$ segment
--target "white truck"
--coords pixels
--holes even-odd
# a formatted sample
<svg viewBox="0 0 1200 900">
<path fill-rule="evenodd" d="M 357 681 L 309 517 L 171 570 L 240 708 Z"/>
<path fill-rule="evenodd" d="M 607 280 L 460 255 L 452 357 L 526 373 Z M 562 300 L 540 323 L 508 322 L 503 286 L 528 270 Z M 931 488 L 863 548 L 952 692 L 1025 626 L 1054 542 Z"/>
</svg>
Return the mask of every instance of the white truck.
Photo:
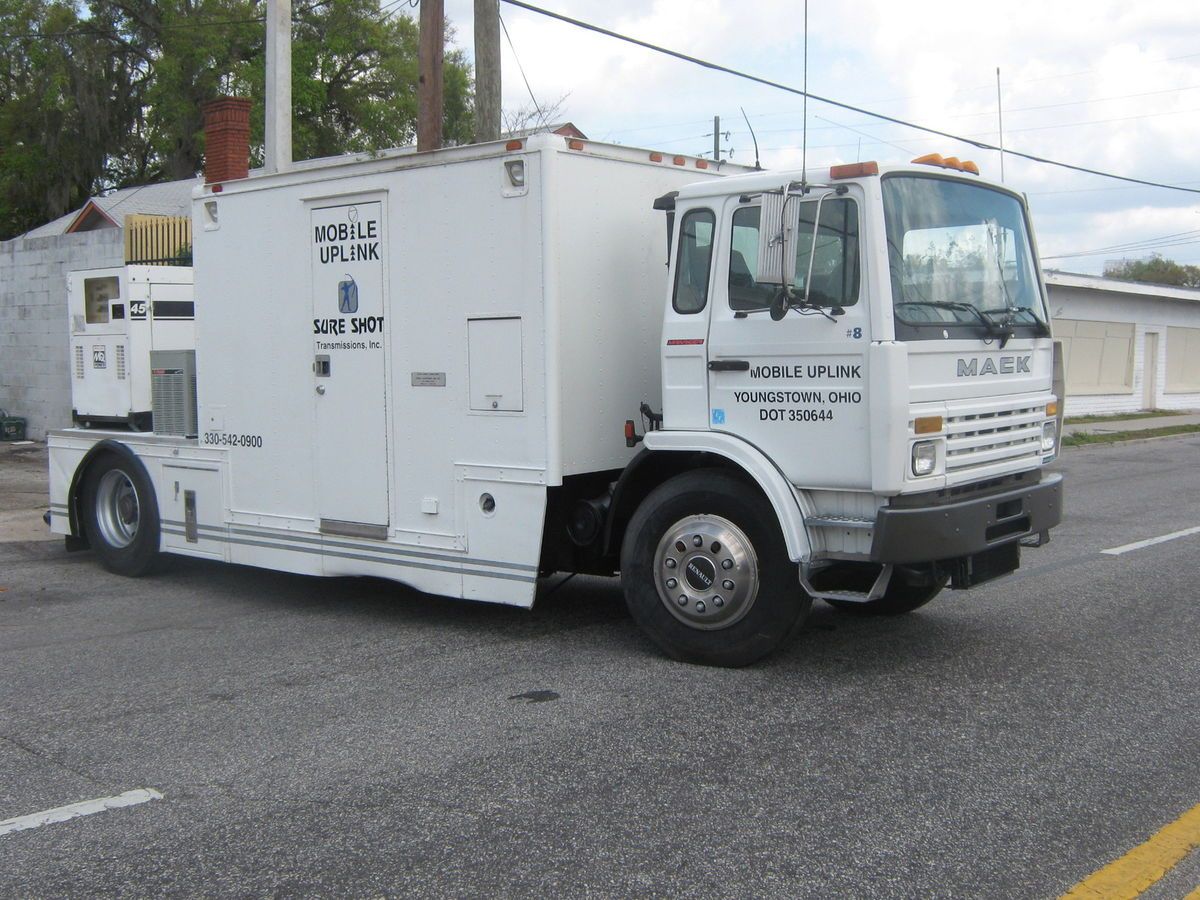
<svg viewBox="0 0 1200 900">
<path fill-rule="evenodd" d="M 194 204 L 198 437 L 70 429 L 50 434 L 51 527 L 119 573 L 141 575 L 165 552 L 323 576 L 372 575 L 447 596 L 531 607 L 539 578 L 556 572 L 619 573 L 630 612 L 656 645 L 675 658 L 715 665 L 747 665 L 775 649 L 802 624 L 815 596 L 847 610 L 895 615 L 920 607 L 947 586 L 966 588 L 1017 568 L 1021 544 L 1041 544 L 1061 517 L 1061 476 L 1043 470 L 1056 455 L 1062 391 L 1027 210 L 1021 197 L 952 159 L 894 167 L 865 163 L 803 174 L 721 170 L 701 160 L 545 134 L 496 144 L 299 164 L 292 170 L 197 188 Z"/>
</svg>

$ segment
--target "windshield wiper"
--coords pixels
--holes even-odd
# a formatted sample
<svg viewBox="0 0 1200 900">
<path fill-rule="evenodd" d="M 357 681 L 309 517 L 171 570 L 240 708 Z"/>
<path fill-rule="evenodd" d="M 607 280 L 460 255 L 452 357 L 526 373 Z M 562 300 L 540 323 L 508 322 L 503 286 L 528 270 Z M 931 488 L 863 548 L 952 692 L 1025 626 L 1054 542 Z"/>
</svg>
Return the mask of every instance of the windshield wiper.
<svg viewBox="0 0 1200 900">
<path fill-rule="evenodd" d="M 1004 337 L 1008 330 L 1002 327 L 982 311 L 972 304 L 960 301 L 946 301 L 918 300 L 916 301 L 905 301 L 895 305 L 896 307 L 909 306 L 923 306 L 948 309 L 953 311 L 964 310 L 974 315 L 985 328 L 990 336 L 997 337 Z M 950 324 L 933 322 L 928 323 L 908 323 L 911 324 Z"/>
<path fill-rule="evenodd" d="M 1029 307 L 1012 306 L 1005 308 L 982 309 L 981 314 L 988 317 L 1000 315 L 1005 316 L 997 325 L 1006 330 L 1011 330 L 1012 326 L 1016 324 L 1016 319 L 1022 314 L 1027 315 L 1038 328 L 1042 336 L 1050 333 L 1048 324 L 1044 321 Z"/>
</svg>

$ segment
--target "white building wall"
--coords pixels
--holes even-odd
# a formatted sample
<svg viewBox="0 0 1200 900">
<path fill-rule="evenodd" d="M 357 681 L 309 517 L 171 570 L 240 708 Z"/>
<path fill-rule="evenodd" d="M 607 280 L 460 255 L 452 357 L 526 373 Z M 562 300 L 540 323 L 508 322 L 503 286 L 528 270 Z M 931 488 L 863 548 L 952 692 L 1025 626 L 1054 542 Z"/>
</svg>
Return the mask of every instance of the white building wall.
<svg viewBox="0 0 1200 900">
<path fill-rule="evenodd" d="M 1069 372 L 1065 414 L 1070 416 L 1135 412 L 1144 409 L 1145 378 L 1154 378 L 1155 408 L 1169 410 L 1200 409 L 1200 393 L 1166 393 L 1167 327 L 1200 328 L 1200 291 L 1145 285 L 1126 284 L 1089 276 L 1075 276 L 1047 273 L 1051 317 L 1055 320 L 1130 323 L 1134 324 L 1132 385 L 1123 392 L 1098 394 L 1071 393 Z M 1147 333 L 1158 335 L 1157 364 L 1153 373 L 1144 371 Z"/>
<path fill-rule="evenodd" d="M 47 430 L 71 425 L 71 394 L 66 274 L 72 270 L 124 264 L 123 230 L 115 228 L 89 232 L 0 242 L 0 408 L 27 420 L 27 437 L 42 441 Z"/>
</svg>

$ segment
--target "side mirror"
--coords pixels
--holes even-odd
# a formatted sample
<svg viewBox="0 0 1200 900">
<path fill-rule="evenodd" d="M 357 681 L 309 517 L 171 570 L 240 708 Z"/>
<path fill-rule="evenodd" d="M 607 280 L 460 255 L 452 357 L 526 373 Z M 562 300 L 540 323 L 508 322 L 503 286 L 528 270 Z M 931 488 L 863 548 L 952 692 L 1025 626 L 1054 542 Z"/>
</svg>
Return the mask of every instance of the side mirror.
<svg viewBox="0 0 1200 900">
<path fill-rule="evenodd" d="M 791 300 L 788 290 L 783 286 L 775 295 L 771 301 L 769 309 L 771 319 L 777 322 L 783 320 L 791 306 Z"/>
</svg>

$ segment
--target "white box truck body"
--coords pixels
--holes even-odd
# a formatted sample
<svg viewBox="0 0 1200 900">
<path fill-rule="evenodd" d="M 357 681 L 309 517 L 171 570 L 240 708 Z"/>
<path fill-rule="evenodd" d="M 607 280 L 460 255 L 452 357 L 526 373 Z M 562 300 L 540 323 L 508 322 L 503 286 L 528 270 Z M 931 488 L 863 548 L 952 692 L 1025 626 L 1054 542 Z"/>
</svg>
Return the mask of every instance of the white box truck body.
<svg viewBox="0 0 1200 900">
<path fill-rule="evenodd" d="M 1060 515 L 1059 476 L 1041 476 L 1054 451 L 1053 348 L 1022 202 L 1006 191 L 939 171 L 960 206 L 983 191 L 983 217 L 966 208 L 951 225 L 1008 242 L 993 265 L 951 260 L 951 275 L 979 294 L 1003 288 L 1026 312 L 967 314 L 930 293 L 942 276 L 916 259 L 889 260 L 885 215 L 895 227 L 919 174 L 896 172 L 897 197 L 886 198 L 889 172 L 854 171 L 823 187 L 768 172 L 720 177 L 702 161 L 540 134 L 522 141 L 369 159 L 324 161 L 199 189 L 194 204 L 197 363 L 198 439 L 66 429 L 51 435 L 51 527 L 97 549 L 107 566 L 136 575 L 162 550 L 313 575 L 374 575 L 449 596 L 530 607 L 539 575 L 556 571 L 621 572 L 633 615 L 667 653 L 702 662 L 742 665 L 770 651 L 801 621 L 813 596 L 867 610 L 926 601 L 951 579 L 961 588 L 1014 568 L 1017 541 L 1041 540 Z M 912 306 L 892 308 L 912 269 Z M 907 222 L 922 242 L 944 224 Z M 651 431 L 635 434 L 639 408 Z"/>
</svg>

